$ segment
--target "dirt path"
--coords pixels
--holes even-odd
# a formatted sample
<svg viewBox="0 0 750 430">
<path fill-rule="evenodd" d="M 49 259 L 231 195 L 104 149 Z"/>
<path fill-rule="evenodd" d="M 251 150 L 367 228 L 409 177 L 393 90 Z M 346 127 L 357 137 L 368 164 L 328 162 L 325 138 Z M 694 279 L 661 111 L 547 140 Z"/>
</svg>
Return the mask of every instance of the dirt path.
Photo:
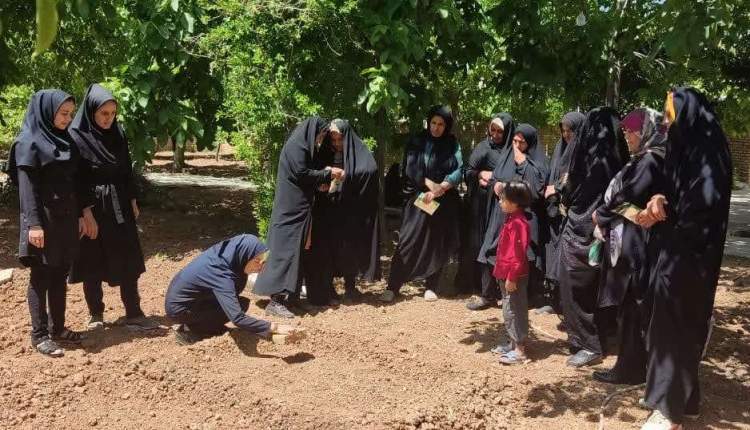
<svg viewBox="0 0 750 430">
<path fill-rule="evenodd" d="M 489 351 L 503 334 L 499 310 L 471 313 L 464 308 L 466 297 L 425 303 L 416 287 L 407 288 L 408 299 L 384 307 L 374 299 L 383 284 L 362 286 L 368 294 L 365 303 L 303 316 L 296 321 L 309 329 L 309 338 L 296 345 L 277 345 L 234 332 L 187 347 L 178 347 L 167 329 L 151 335 L 135 334 L 114 323 L 123 313 L 117 289 L 105 289 L 107 328 L 88 339 L 80 349 L 68 350 L 65 357 L 53 361 L 31 351 L 28 344 L 29 320 L 25 299 L 28 271 L 20 268 L 11 284 L 0 286 L 0 428 L 218 429 L 222 428 L 277 429 L 409 429 L 596 428 L 600 404 L 614 388 L 592 382 L 589 371 L 566 368 L 564 334 L 556 331 L 557 317 L 532 315 L 533 341 L 531 348 L 532 363 L 518 367 L 501 367 Z M 202 249 L 227 236 L 254 229 L 245 192 L 214 191 L 196 194 L 169 188 L 155 199 L 169 198 L 169 210 L 146 206 L 140 223 L 148 270 L 140 281 L 144 311 L 162 321 L 164 292 L 171 277 Z M 717 297 L 718 324 L 708 359 L 703 363 L 704 399 L 701 419 L 687 428 L 750 429 L 750 293 L 747 260 L 727 259 Z M 606 411 L 606 429 L 637 429 L 648 413 L 635 407 L 638 391 L 616 398 Z M 15 265 L 13 253 L 17 238 L 17 213 L 0 207 L 0 265 Z M 80 284 L 69 287 L 68 323 L 73 329 L 82 330 L 87 317 Z M 249 296 L 252 304 L 250 312 L 259 315 L 264 298 Z"/>
</svg>

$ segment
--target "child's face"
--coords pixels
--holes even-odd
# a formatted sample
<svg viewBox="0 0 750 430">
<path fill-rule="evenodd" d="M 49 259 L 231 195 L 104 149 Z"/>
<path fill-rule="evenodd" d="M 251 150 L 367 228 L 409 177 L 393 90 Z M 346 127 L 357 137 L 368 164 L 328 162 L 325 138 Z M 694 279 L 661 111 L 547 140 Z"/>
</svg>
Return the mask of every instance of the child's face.
<svg viewBox="0 0 750 430">
<path fill-rule="evenodd" d="M 503 212 L 508 214 L 513 213 L 519 210 L 519 206 L 517 204 L 510 201 L 502 197 L 501 196 L 500 203 L 501 209 Z"/>
</svg>

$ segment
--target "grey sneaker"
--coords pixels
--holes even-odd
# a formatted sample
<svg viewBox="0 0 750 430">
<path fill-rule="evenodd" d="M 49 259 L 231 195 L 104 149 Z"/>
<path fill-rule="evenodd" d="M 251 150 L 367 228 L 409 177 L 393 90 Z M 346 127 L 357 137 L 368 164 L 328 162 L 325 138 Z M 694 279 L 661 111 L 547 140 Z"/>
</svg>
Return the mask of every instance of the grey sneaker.
<svg viewBox="0 0 750 430">
<path fill-rule="evenodd" d="M 272 299 L 265 308 L 265 312 L 267 315 L 274 316 L 291 319 L 295 317 L 295 316 L 285 305 L 278 301 Z"/>
<path fill-rule="evenodd" d="M 104 328 L 104 323 L 103 316 L 102 314 L 98 314 L 96 315 L 92 315 L 89 319 L 88 323 L 87 324 L 87 329 L 90 330 L 96 330 Z"/>
<path fill-rule="evenodd" d="M 483 297 L 479 297 L 478 299 L 470 301 L 466 306 L 468 310 L 477 311 L 484 310 L 489 308 L 493 306 L 493 302 Z M 496 302 L 495 300 L 494 306 L 496 306 Z"/>
<path fill-rule="evenodd" d="M 126 327 L 132 330 L 137 330 L 146 331 L 158 329 L 160 326 L 159 324 L 144 316 L 140 316 L 133 318 L 126 318 L 125 323 Z"/>
<path fill-rule="evenodd" d="M 647 420 L 640 429 L 643 430 L 682 430 L 683 426 L 680 424 L 674 424 L 658 410 L 654 410 Z"/>
<path fill-rule="evenodd" d="M 500 344 L 490 350 L 490 352 L 495 354 L 502 355 L 506 354 L 514 350 L 515 348 L 511 341 L 509 342 L 504 344 Z"/>
<path fill-rule="evenodd" d="M 382 292 L 378 298 L 380 302 L 390 303 L 394 301 L 396 297 L 396 293 L 393 292 L 395 291 L 390 290 L 386 290 Z"/>
</svg>

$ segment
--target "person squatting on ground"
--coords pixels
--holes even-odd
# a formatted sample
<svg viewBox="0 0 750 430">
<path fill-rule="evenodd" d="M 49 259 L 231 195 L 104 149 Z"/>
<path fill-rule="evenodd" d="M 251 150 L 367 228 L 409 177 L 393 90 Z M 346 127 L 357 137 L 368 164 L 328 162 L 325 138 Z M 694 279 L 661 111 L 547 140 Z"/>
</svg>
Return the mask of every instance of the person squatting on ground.
<svg viewBox="0 0 750 430">
<path fill-rule="evenodd" d="M 167 290 L 165 298 L 165 314 L 180 325 L 175 330 L 176 341 L 181 344 L 190 344 L 208 337 L 223 334 L 227 330 L 225 323 L 230 322 L 239 329 L 268 339 L 273 334 L 288 335 L 294 331 L 293 327 L 279 324 L 255 318 L 246 314 L 249 302 L 239 296 L 246 286 L 249 274 L 263 271 L 268 252 L 266 245 L 250 234 L 242 234 L 217 243 L 203 252 L 175 275 Z"/>
</svg>

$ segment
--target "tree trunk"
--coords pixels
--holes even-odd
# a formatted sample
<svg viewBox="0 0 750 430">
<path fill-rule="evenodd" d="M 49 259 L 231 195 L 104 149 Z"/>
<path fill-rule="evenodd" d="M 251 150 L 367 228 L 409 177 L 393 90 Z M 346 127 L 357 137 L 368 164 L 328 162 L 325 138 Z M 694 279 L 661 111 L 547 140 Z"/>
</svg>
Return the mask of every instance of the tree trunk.
<svg viewBox="0 0 750 430">
<path fill-rule="evenodd" d="M 178 145 L 176 139 L 169 138 L 172 142 L 173 148 L 173 173 L 181 173 L 185 164 L 185 145 Z"/>
<path fill-rule="evenodd" d="M 385 185 L 384 180 L 387 167 L 385 161 L 385 157 L 387 149 L 387 144 L 389 137 L 389 129 L 387 123 L 387 117 L 385 109 L 381 108 L 376 114 L 376 125 L 375 136 L 377 144 L 375 151 L 375 156 L 376 162 L 379 168 L 379 185 L 380 191 L 378 199 L 378 214 L 380 221 L 380 231 L 381 243 L 388 240 L 385 213 Z"/>
</svg>

